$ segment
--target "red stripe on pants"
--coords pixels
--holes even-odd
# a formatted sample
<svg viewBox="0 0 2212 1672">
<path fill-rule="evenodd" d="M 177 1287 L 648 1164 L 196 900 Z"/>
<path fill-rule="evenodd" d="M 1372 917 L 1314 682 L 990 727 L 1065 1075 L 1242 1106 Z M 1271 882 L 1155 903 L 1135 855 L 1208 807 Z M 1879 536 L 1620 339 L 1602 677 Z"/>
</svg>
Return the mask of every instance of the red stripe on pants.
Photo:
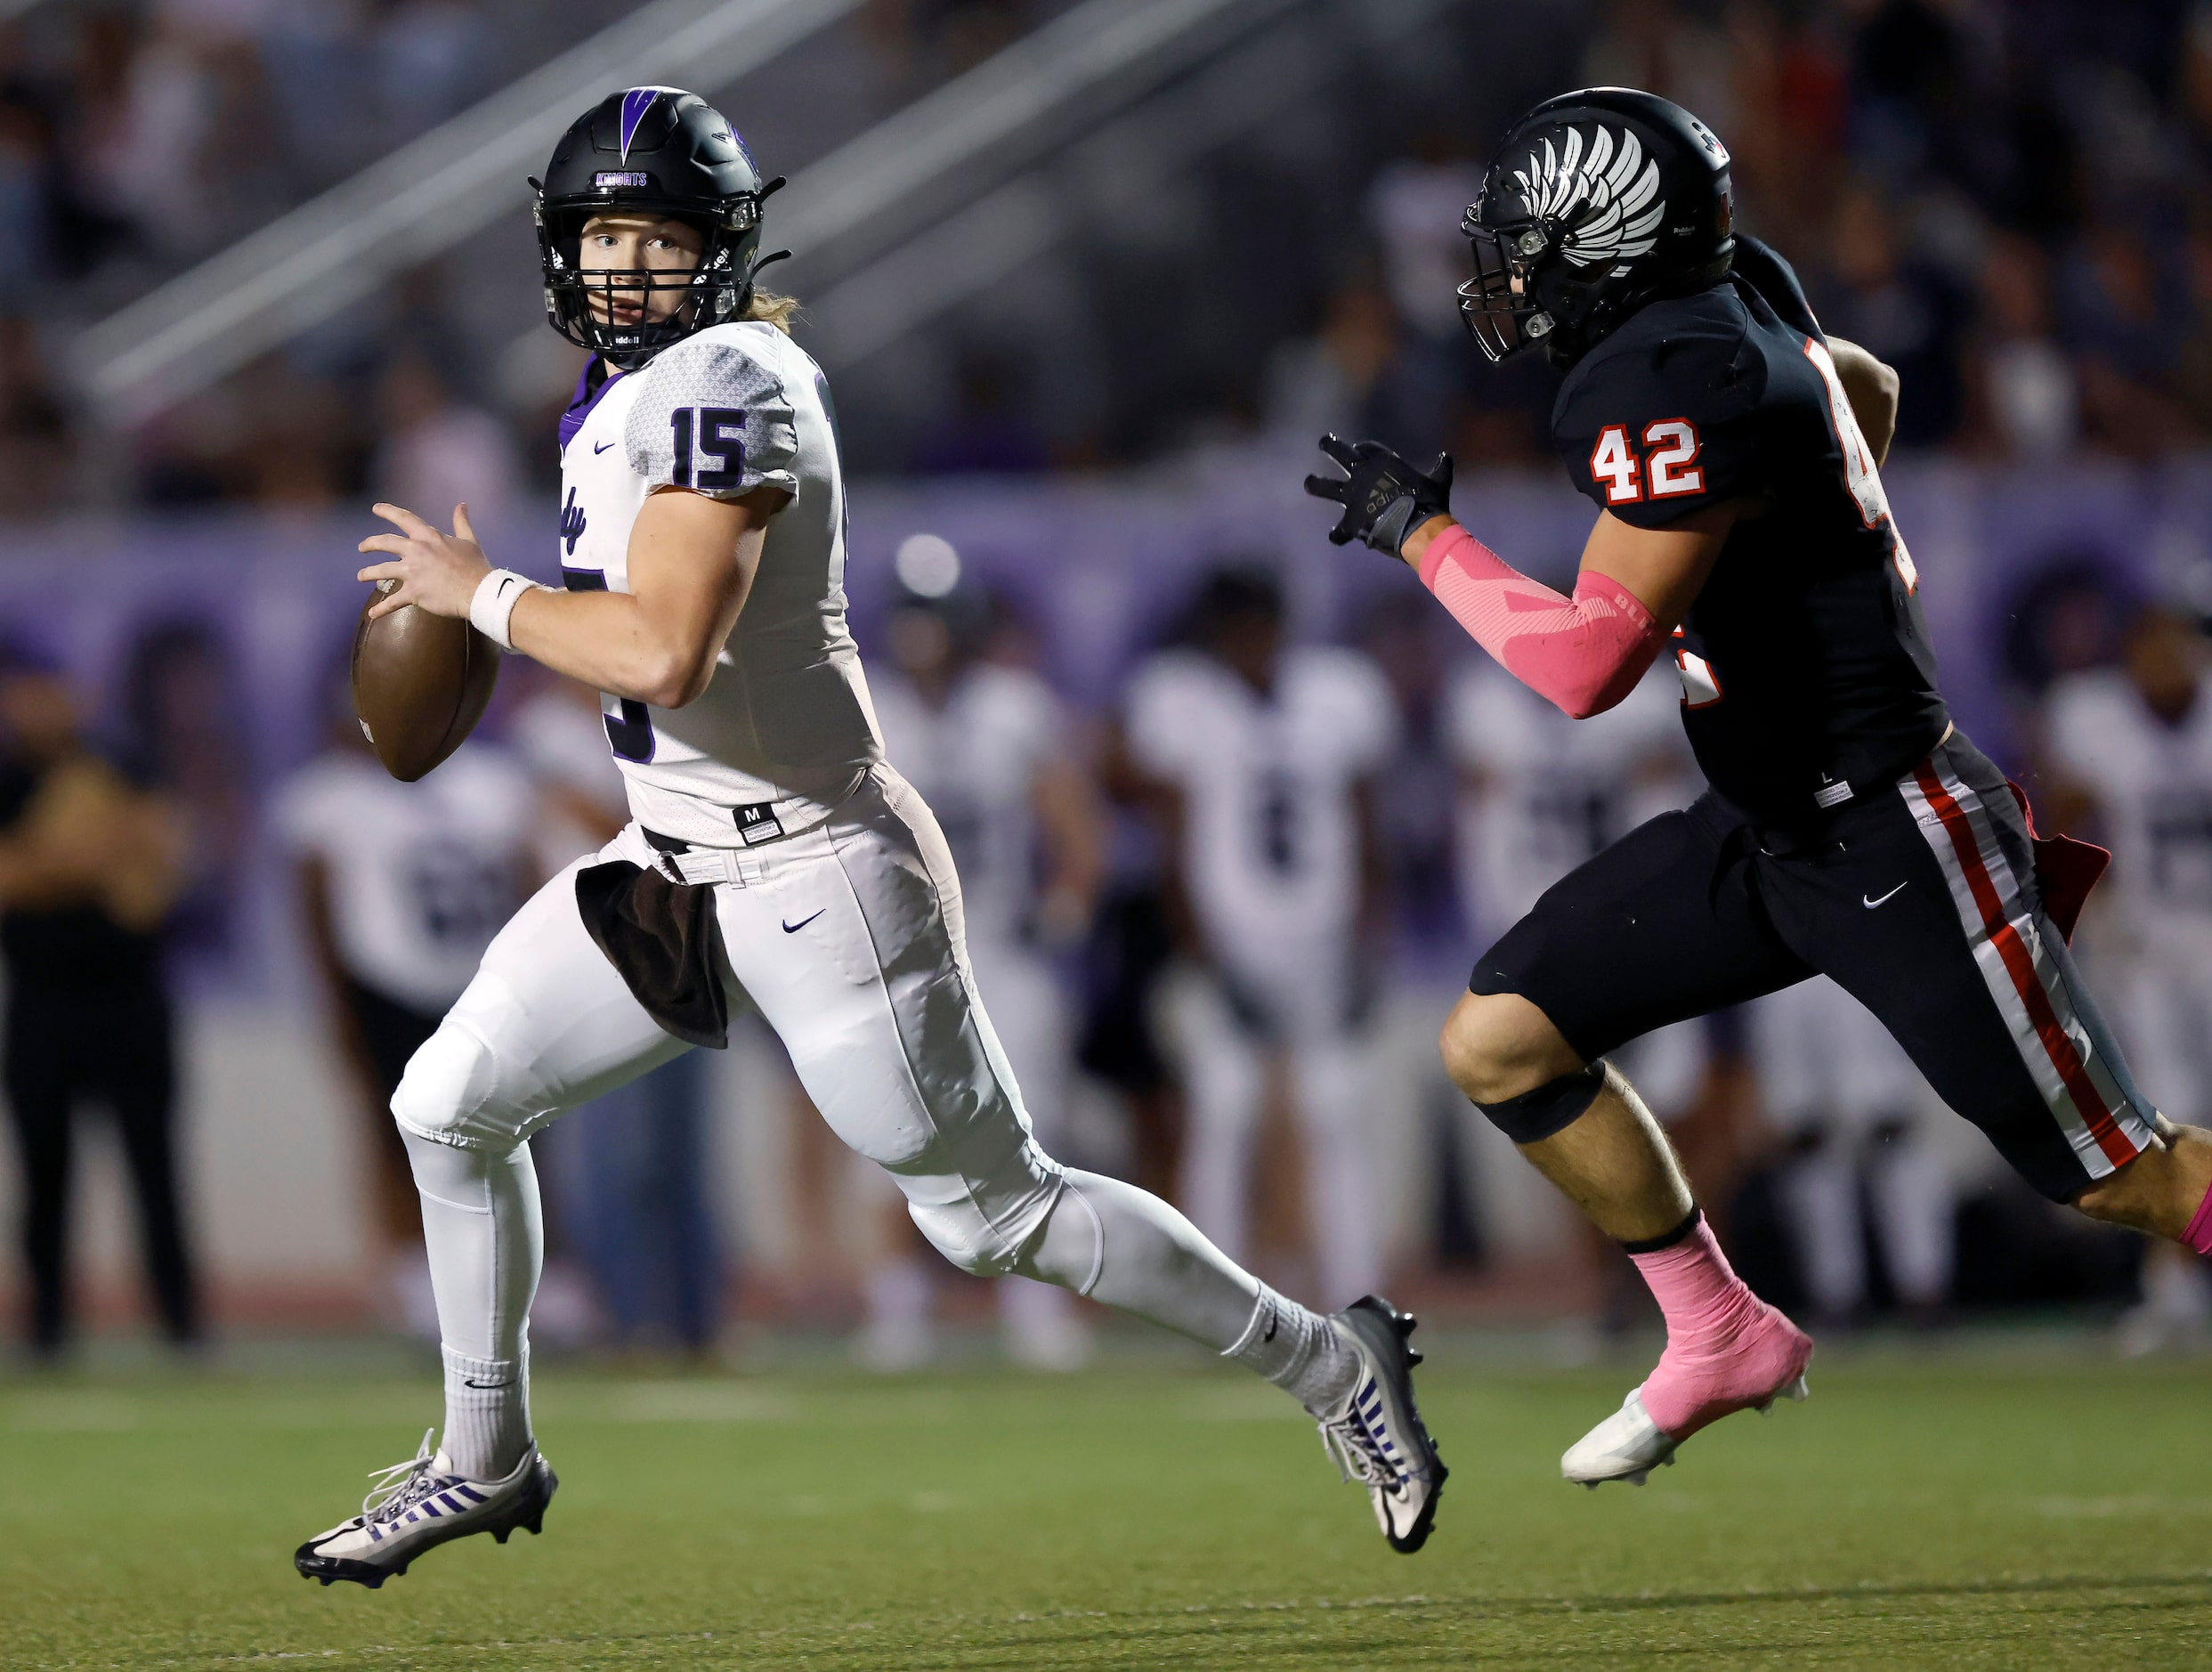
<svg viewBox="0 0 2212 1672">
<path fill-rule="evenodd" d="M 1916 769 L 1916 779 L 1949 837 L 1992 945 L 1997 948 L 2040 1043 L 2094 1140 L 2108 1160 L 2119 1166 L 2135 1157 L 2137 1148 L 2120 1131 L 2089 1076 L 2075 1044 L 2058 1021 L 2035 969 L 2033 957 L 2018 932 L 2003 915 L 2002 905 L 1967 816 L 1925 761 Z"/>
</svg>

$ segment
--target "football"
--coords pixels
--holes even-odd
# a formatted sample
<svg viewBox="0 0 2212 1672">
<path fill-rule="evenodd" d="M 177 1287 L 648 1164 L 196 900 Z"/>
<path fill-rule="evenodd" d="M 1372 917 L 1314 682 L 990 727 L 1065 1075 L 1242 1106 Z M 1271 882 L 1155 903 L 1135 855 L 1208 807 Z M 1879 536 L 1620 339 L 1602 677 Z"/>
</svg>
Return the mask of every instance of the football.
<svg viewBox="0 0 2212 1672">
<path fill-rule="evenodd" d="M 378 582 L 356 626 L 351 658 L 352 689 L 363 734 L 387 770 L 401 782 L 416 782 L 445 760 L 472 732 L 485 712 L 496 685 L 499 650 L 466 620 L 433 615 L 410 604 L 373 621 L 369 610 L 399 582 L 389 580 Z"/>
</svg>

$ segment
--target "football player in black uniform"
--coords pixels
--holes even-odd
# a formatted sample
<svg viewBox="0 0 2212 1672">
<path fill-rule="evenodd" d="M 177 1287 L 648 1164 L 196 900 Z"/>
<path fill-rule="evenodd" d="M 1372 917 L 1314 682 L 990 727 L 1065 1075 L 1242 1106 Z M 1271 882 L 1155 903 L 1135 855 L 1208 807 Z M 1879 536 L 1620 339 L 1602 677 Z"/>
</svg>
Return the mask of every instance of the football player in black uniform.
<svg viewBox="0 0 2212 1672">
<path fill-rule="evenodd" d="M 1579 718 L 1617 702 L 1664 649 L 1681 671 L 1686 729 L 1711 788 L 1694 806 L 1645 824 L 1559 883 L 1480 960 L 1441 1040 L 1454 1080 L 1640 1266 L 1665 1313 L 1669 1342 L 1652 1376 L 1562 1460 L 1570 1481 L 1641 1480 L 1693 1432 L 1730 1412 L 1802 1392 L 1811 1342 L 1737 1279 L 1704 1224 L 1677 1157 L 1606 1052 L 1648 1031 L 1827 973 L 1881 1019 L 1951 1107 L 1978 1124 L 2032 1186 L 2091 1216 L 2207 1248 L 2212 1242 L 2212 1133 L 2171 1124 L 2139 1093 L 2068 955 L 2064 937 L 2104 856 L 2081 844 L 2036 838 L 2021 796 L 1952 724 L 1938 691 L 1912 564 L 1876 472 L 1895 415 L 1896 377 L 1858 347 L 1823 336 L 1787 264 L 1733 228 L 1727 151 L 1694 116 L 1651 94 L 1608 87 L 1547 101 L 1510 130 L 1465 220 L 1478 272 L 1461 290 L 1466 322 L 1493 361 L 1539 345 L 1565 370 L 1552 427 L 1570 477 L 1600 507 L 1571 598 L 1518 574 L 1448 515 L 1449 458 L 1425 473 L 1375 442 L 1322 442 L 1347 475 L 1309 478 L 1308 490 L 1346 507 L 1332 535 L 1401 557 L 1505 668 Z"/>
</svg>

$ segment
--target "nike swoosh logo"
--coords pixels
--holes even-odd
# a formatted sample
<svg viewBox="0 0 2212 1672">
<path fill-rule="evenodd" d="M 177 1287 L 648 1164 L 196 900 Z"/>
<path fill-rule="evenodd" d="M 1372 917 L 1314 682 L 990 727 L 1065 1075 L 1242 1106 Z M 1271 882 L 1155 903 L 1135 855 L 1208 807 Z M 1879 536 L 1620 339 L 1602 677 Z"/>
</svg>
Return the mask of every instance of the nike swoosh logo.
<svg viewBox="0 0 2212 1672">
<path fill-rule="evenodd" d="M 608 442 L 606 443 L 595 443 L 593 450 L 595 455 L 602 453 L 617 443 Z"/>
<path fill-rule="evenodd" d="M 480 1383 L 469 1378 L 465 1378 L 465 1386 L 473 1389 L 489 1391 L 505 1389 L 515 1385 L 514 1382 L 499 1383 Z"/>
<path fill-rule="evenodd" d="M 822 908 L 814 913 L 795 924 L 788 921 L 783 921 L 781 926 L 786 934 L 794 933 L 809 924 L 823 913 L 826 908 Z"/>
<path fill-rule="evenodd" d="M 1902 882 L 1877 898 L 1862 895 L 1862 905 L 1868 909 L 1873 909 L 1884 904 L 1908 886 L 1908 883 Z"/>
</svg>

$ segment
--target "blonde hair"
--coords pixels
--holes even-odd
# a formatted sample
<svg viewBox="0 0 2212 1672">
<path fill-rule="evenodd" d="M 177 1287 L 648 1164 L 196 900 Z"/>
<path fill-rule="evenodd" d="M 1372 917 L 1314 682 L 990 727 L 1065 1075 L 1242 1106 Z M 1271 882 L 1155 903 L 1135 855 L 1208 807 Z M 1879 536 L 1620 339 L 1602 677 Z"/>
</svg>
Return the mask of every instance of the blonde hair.
<svg viewBox="0 0 2212 1672">
<path fill-rule="evenodd" d="M 746 321 L 768 322 L 787 335 L 791 333 L 793 319 L 801 305 L 796 297 L 756 288 L 750 294 L 743 317 Z"/>
</svg>

